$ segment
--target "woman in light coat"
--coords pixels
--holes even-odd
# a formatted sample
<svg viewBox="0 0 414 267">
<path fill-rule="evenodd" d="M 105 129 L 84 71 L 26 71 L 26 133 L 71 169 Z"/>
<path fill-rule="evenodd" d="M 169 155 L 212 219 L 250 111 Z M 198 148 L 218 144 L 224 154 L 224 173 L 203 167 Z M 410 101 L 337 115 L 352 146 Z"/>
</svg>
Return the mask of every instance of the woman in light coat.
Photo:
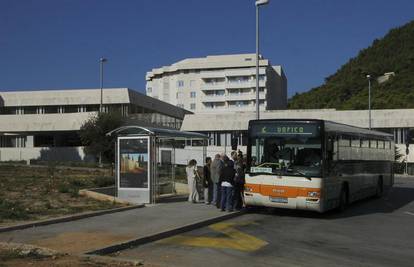
<svg viewBox="0 0 414 267">
<path fill-rule="evenodd" d="M 197 163 L 195 159 L 191 159 L 193 160 L 190 160 L 187 167 L 186 168 L 187 179 L 188 183 L 189 195 L 188 201 L 194 203 L 200 202 L 199 201 L 199 196 L 197 188 L 197 180 L 199 177 L 197 170 Z"/>
</svg>

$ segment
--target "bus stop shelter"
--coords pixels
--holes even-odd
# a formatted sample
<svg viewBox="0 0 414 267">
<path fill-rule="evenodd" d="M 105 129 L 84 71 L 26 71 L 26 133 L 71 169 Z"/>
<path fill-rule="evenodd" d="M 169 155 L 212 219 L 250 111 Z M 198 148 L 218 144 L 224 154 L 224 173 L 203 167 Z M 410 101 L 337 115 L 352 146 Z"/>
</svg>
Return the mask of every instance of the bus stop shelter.
<svg viewBox="0 0 414 267">
<path fill-rule="evenodd" d="M 116 136 L 115 156 L 117 197 L 124 200 L 134 203 L 156 203 L 162 196 L 172 196 L 176 194 L 176 182 L 186 180 L 185 167 L 190 159 L 196 159 L 198 164 L 201 165 L 205 162 L 208 136 L 202 134 L 169 129 L 135 126 L 134 125 L 120 127 L 108 133 L 107 136 Z"/>
</svg>

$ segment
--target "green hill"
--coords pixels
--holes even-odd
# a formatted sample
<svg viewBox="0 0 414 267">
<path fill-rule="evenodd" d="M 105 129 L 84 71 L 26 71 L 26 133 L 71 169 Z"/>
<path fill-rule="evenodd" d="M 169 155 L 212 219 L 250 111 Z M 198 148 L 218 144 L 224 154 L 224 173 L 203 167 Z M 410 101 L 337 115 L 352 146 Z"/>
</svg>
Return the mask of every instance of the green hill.
<svg viewBox="0 0 414 267">
<path fill-rule="evenodd" d="M 387 72 L 394 72 L 395 76 L 391 77 L 387 82 L 379 84 L 373 77 L 372 82 L 372 109 L 414 108 L 414 21 L 403 26 L 393 29 L 382 39 L 374 41 L 371 46 L 360 51 L 357 57 L 351 59 L 334 74 L 326 79 L 324 84 L 309 91 L 304 93 L 294 95 L 289 101 L 288 108 L 293 109 L 333 108 L 342 109 L 366 109 L 368 105 L 368 83 L 366 74 L 376 77 L 380 76 Z"/>
</svg>

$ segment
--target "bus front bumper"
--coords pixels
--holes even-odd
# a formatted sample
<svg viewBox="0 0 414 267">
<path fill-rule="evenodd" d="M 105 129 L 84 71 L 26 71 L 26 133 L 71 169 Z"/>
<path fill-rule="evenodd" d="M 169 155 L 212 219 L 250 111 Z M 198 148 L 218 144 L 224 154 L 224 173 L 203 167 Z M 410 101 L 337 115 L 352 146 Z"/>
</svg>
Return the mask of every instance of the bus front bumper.
<svg viewBox="0 0 414 267">
<path fill-rule="evenodd" d="M 280 197 L 264 196 L 258 193 L 245 192 L 244 197 L 246 206 L 261 206 L 279 208 L 290 209 L 307 210 L 319 212 L 323 212 L 324 211 L 322 203 L 322 199 L 318 198 L 304 197 L 300 196 L 294 197 Z"/>
</svg>

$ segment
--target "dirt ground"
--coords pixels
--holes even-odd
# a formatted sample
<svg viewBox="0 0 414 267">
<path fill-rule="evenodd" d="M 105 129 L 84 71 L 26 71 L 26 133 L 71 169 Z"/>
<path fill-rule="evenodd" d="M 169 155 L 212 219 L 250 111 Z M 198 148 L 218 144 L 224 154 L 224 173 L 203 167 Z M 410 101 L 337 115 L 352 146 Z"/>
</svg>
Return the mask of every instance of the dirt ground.
<svg viewBox="0 0 414 267">
<path fill-rule="evenodd" d="M 39 240 L 33 243 L 41 247 L 45 247 L 67 253 L 78 253 L 81 251 L 89 251 L 103 247 L 108 246 L 112 244 L 119 243 L 133 238 L 133 236 L 123 235 L 115 235 L 110 233 L 97 231 L 95 232 L 73 232 L 63 233 L 53 237 Z"/>
<path fill-rule="evenodd" d="M 143 265 L 143 261 L 134 259 L 120 258 L 113 258 L 104 256 L 88 255 L 80 255 L 63 253 L 52 249 L 31 245 L 16 243 L 8 243 L 0 242 L 0 267 L 8 266 L 12 267 L 23 266 L 33 266 L 42 267 L 57 266 L 61 267 L 66 266 L 116 266 L 124 267 L 131 266 L 139 266 Z M 149 264 L 144 266 L 150 266 Z"/>
<path fill-rule="evenodd" d="M 99 201 L 84 197 L 79 196 L 78 192 L 80 189 L 107 186 L 113 184 L 114 180 L 111 176 L 111 170 L 105 169 L 79 168 L 60 168 L 56 166 L 35 167 L 25 166 L 0 165 L 0 226 L 14 225 L 13 224 L 49 218 L 89 211 L 108 209 L 123 206 L 111 202 Z"/>
</svg>

